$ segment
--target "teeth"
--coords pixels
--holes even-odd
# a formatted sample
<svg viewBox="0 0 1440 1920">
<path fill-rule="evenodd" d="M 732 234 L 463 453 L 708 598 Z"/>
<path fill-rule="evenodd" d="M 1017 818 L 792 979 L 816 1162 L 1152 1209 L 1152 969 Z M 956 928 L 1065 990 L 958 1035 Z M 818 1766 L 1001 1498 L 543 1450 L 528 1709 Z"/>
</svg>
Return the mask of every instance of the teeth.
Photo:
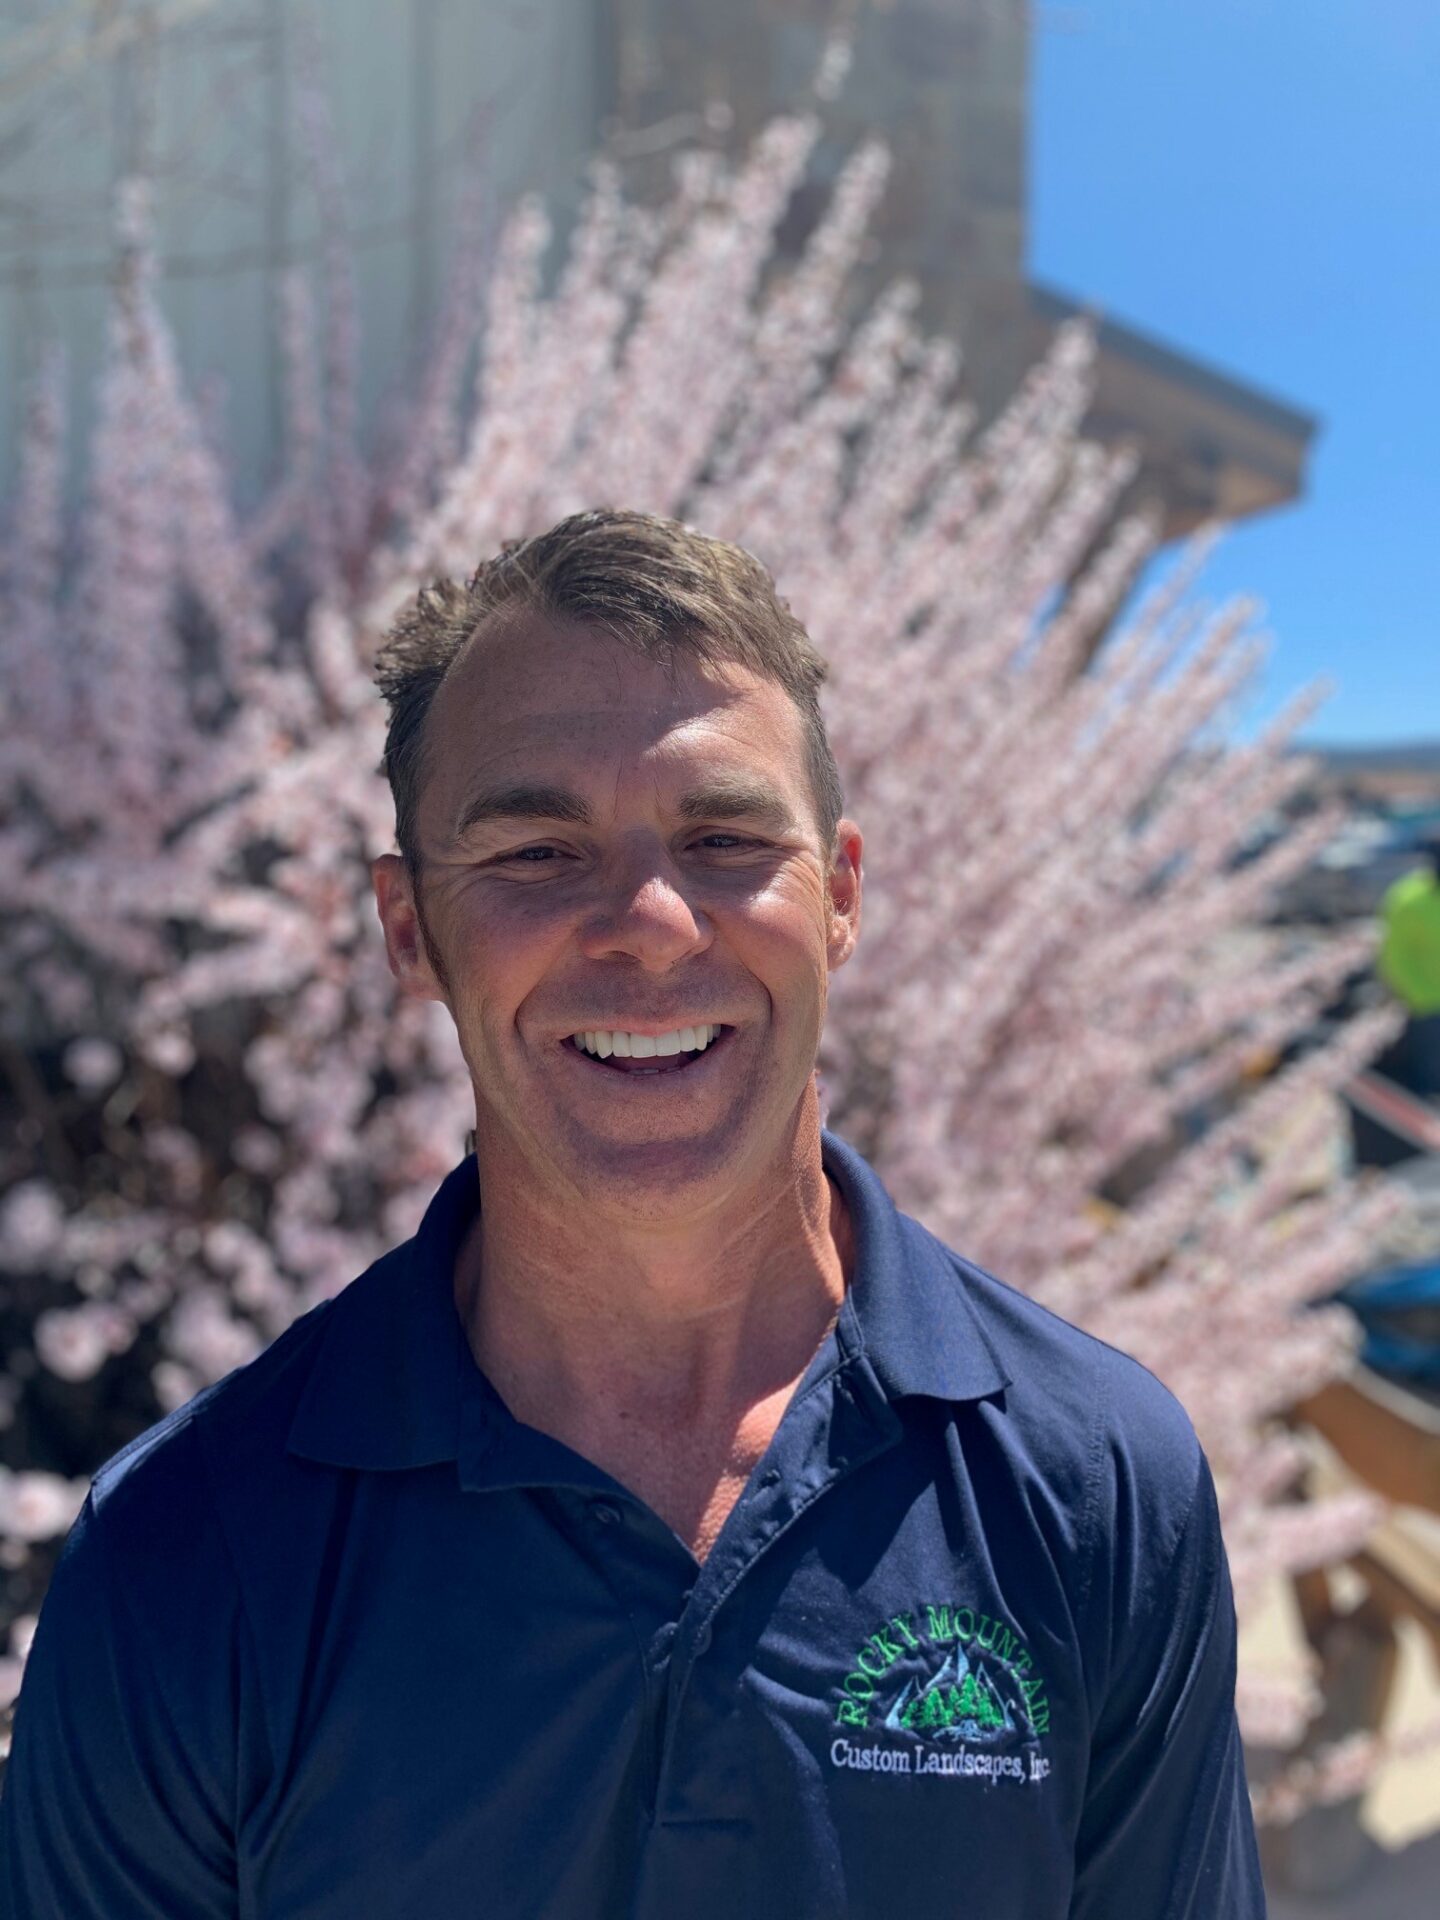
<svg viewBox="0 0 1440 1920">
<path fill-rule="evenodd" d="M 574 1043 L 585 1051 L 603 1059 L 613 1055 L 623 1058 L 645 1058 L 657 1056 L 672 1056 L 680 1052 L 703 1051 L 721 1032 L 719 1025 L 708 1024 L 697 1027 L 685 1027 L 660 1036 L 631 1035 L 623 1032 L 587 1031 L 573 1035 Z"/>
</svg>

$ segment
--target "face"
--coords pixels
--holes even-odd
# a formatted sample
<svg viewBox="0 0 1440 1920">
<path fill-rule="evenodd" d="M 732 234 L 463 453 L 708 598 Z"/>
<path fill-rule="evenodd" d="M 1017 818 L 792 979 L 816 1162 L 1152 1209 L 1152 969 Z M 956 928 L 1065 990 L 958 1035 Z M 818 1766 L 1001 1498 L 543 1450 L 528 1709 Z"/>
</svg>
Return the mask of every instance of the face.
<svg viewBox="0 0 1440 1920">
<path fill-rule="evenodd" d="M 814 1073 L 831 971 L 850 957 L 859 929 L 861 833 L 846 819 L 834 869 L 823 856 L 805 772 L 803 720 L 781 687 L 736 665 L 709 668 L 679 657 L 671 674 L 591 629 L 526 621 L 467 651 L 443 684 L 428 715 L 426 779 L 417 814 L 422 866 L 418 903 L 399 855 L 383 855 L 371 869 L 392 970 L 404 991 L 449 1006 L 475 1089 L 477 1148 L 483 1169 L 530 1181 L 559 1201 L 679 1215 L 761 1167 L 789 1169 L 797 1142 L 819 1125 Z M 570 1037 L 594 1029 L 655 1033 L 708 1023 L 728 1030 L 678 1072 L 630 1075 L 586 1057 Z"/>
</svg>

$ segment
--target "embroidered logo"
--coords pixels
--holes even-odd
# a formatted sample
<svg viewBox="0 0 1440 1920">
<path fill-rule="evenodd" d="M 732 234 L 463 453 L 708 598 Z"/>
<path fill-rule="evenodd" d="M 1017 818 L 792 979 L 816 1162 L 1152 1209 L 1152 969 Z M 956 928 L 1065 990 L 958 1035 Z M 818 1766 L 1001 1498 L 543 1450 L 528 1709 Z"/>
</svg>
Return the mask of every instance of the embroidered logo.
<svg viewBox="0 0 1440 1920">
<path fill-rule="evenodd" d="M 957 1774 L 1028 1782 L 1044 1779 L 1051 1767 L 1040 1746 L 1051 1722 L 1044 1680 L 1019 1636 L 1001 1620 L 967 1605 L 926 1603 L 894 1615 L 868 1636 L 839 1685 L 834 1717 L 839 1727 L 901 1737 L 862 1744 L 844 1736 L 832 1741 L 831 1760 L 834 1765 L 870 1771 Z"/>
</svg>

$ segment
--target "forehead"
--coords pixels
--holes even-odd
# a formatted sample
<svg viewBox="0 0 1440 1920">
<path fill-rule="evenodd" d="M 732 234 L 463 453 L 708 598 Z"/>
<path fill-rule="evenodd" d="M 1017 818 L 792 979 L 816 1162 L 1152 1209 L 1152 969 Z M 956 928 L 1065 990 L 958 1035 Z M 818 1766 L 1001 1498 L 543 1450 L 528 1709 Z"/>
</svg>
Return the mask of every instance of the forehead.
<svg viewBox="0 0 1440 1920">
<path fill-rule="evenodd" d="M 442 808 L 484 776 L 594 771 L 600 776 L 631 763 L 655 767 L 703 760 L 714 768 L 764 767 L 776 782 L 794 791 L 804 765 L 803 720 L 782 686 L 734 662 L 702 663 L 678 651 L 670 668 L 647 659 L 600 631 L 577 625 L 558 625 L 530 618 L 481 637 L 456 663 L 435 696 L 427 727 L 427 787 Z"/>
</svg>

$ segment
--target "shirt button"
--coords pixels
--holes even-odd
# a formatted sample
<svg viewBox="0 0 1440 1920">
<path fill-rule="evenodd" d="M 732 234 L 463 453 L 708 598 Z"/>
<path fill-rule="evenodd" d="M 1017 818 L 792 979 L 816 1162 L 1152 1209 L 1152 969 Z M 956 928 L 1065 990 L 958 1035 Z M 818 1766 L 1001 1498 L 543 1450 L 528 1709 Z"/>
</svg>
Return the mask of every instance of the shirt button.
<svg viewBox="0 0 1440 1920">
<path fill-rule="evenodd" d="M 780 1471 L 772 1466 L 762 1474 L 759 1484 L 763 1488 L 770 1488 L 778 1484 L 781 1477 Z"/>
<path fill-rule="evenodd" d="M 603 1525 L 612 1525 L 618 1523 L 622 1517 L 620 1509 L 614 1502 L 607 1500 L 597 1500 L 591 1504 L 591 1513 L 594 1520 Z"/>
</svg>

